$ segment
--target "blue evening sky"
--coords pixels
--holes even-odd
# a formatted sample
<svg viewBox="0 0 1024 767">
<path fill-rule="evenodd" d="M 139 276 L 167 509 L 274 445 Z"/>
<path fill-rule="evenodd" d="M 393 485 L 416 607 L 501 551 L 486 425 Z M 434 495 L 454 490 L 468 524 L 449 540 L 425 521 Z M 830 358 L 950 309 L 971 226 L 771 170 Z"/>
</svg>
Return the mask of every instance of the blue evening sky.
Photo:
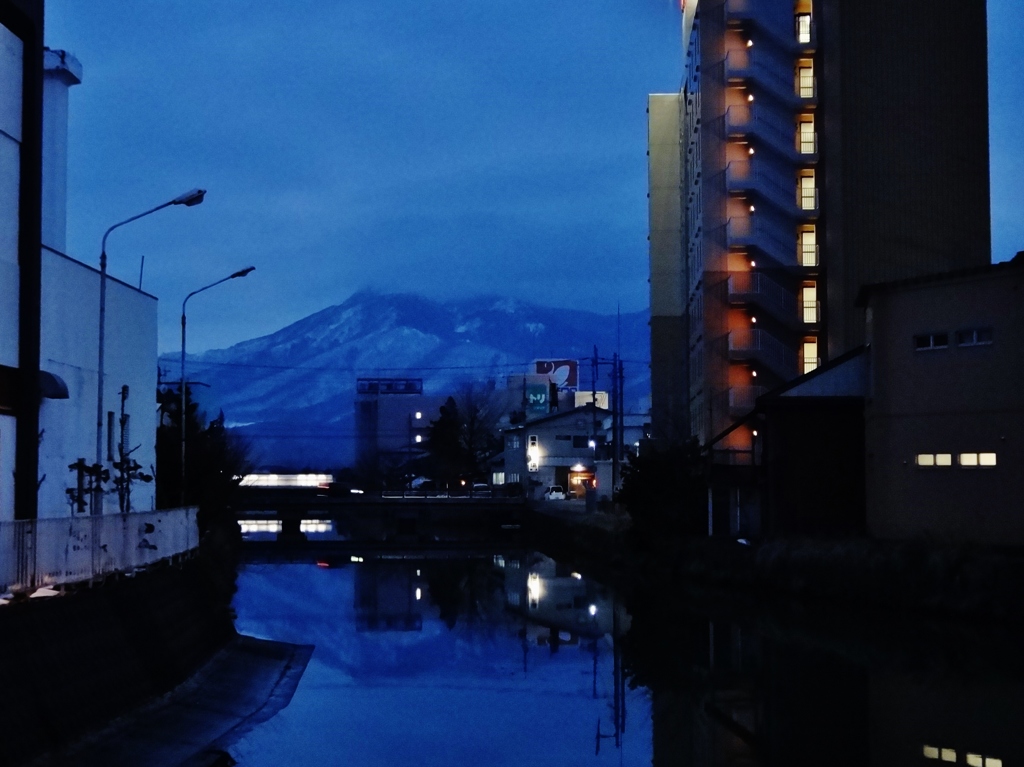
<svg viewBox="0 0 1024 767">
<path fill-rule="evenodd" d="M 681 63 L 679 11 L 675 0 L 600 0 L 572 3 L 507 0 L 496 2 L 425 3 L 406 0 L 180 3 L 47 0 L 47 45 L 72 51 L 84 65 L 84 82 L 71 91 L 68 248 L 71 255 L 94 264 L 105 227 L 198 185 L 210 190 L 205 204 L 192 209 L 170 208 L 113 234 L 108 249 L 112 274 L 135 284 L 142 254 L 146 256 L 144 288 L 160 297 L 160 351 L 177 350 L 179 304 L 187 293 L 251 263 L 257 272 L 189 301 L 190 351 L 219 347 L 269 332 L 347 297 L 359 288 L 418 292 L 437 299 L 495 292 L 561 307 L 638 310 L 647 304 L 646 96 L 678 89 Z M 1024 36 L 1024 13 L 1017 0 L 990 0 L 993 253 L 1001 261 L 1024 247 L 1019 185 L 1024 169 L 1019 104 L 1024 103 L 1024 79 L 1017 45 Z"/>
</svg>

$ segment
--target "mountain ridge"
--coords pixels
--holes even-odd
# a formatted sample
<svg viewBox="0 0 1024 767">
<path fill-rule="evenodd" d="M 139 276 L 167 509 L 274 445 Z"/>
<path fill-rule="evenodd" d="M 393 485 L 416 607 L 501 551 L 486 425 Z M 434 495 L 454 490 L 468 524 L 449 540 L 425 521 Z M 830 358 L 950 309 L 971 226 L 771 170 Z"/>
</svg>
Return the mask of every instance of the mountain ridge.
<svg viewBox="0 0 1024 767">
<path fill-rule="evenodd" d="M 385 293 L 363 289 L 339 304 L 322 309 L 269 334 L 187 357 L 188 378 L 206 385 L 195 389 L 198 402 L 209 413 L 224 411 L 228 425 L 252 440 L 260 464 L 338 466 L 354 460 L 354 397 L 356 377 L 422 377 L 425 393 L 441 395 L 453 392 L 465 380 L 494 380 L 500 387 L 508 375 L 528 372 L 534 359 L 587 359 L 596 347 L 608 358 L 620 340 L 626 373 L 626 410 L 637 410 L 637 400 L 649 393 L 647 311 L 606 316 L 592 311 L 560 309 L 492 295 L 442 302 L 413 293 Z M 581 386 L 591 386 L 589 365 L 581 365 Z M 160 357 L 173 371 L 176 354 Z M 609 386 L 599 378 L 599 390 Z"/>
</svg>

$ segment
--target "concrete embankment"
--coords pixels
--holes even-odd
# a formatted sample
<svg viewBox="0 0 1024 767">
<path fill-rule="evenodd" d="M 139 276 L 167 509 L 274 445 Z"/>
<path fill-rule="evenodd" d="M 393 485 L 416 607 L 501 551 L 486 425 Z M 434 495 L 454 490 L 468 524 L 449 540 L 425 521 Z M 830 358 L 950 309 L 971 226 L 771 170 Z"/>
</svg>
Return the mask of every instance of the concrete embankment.
<svg viewBox="0 0 1024 767">
<path fill-rule="evenodd" d="M 131 577 L 115 578 L 93 588 L 83 587 L 61 596 L 26 600 L 0 607 L 0 707 L 0 763 L 14 766 L 42 753 L 62 747 L 89 731 L 182 683 L 235 635 L 228 600 L 203 558 L 198 557 L 178 565 L 159 566 Z"/>
<path fill-rule="evenodd" d="M 885 541 L 868 539 L 830 540 L 777 540 L 745 544 L 729 539 L 676 537 L 669 534 L 631 529 L 625 515 L 564 513 L 554 508 L 537 507 L 527 518 L 532 540 L 557 558 L 572 562 L 625 593 L 641 589 L 662 589 L 671 584 L 688 584 L 724 589 L 766 600 L 797 600 L 884 611 L 906 612 L 955 619 L 978 619 L 1008 623 L 1024 623 L 1024 552 L 933 541 Z"/>
</svg>

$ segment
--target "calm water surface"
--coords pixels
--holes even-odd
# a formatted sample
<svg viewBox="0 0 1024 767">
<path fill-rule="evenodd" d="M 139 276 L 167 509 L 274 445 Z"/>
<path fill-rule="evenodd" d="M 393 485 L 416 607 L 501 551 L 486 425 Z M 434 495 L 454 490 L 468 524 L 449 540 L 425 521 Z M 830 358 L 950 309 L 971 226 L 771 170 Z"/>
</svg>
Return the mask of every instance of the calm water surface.
<svg viewBox="0 0 1024 767">
<path fill-rule="evenodd" d="M 370 560 L 327 568 L 313 565 L 249 565 L 241 571 L 235 605 L 240 633 L 317 646 L 291 704 L 231 747 L 232 756 L 242 765 L 493 765 L 650 764 L 652 759 L 650 698 L 646 690 L 623 686 L 614 636 L 628 628 L 629 616 L 606 589 L 539 554 L 521 552 L 444 560 Z"/>
<path fill-rule="evenodd" d="M 235 743 L 230 752 L 243 765 L 650 765 L 796 765 L 1013 767 L 1024 762 L 1024 638 L 1017 632 L 969 622 L 954 624 L 819 605 L 792 603 L 767 605 L 756 598 L 703 592 L 659 582 L 634 592 L 625 606 L 606 588 L 537 552 L 507 552 L 447 558 L 346 561 L 341 566 L 249 565 L 241 571 L 236 605 L 240 633 L 317 646 L 291 705 Z"/>
</svg>

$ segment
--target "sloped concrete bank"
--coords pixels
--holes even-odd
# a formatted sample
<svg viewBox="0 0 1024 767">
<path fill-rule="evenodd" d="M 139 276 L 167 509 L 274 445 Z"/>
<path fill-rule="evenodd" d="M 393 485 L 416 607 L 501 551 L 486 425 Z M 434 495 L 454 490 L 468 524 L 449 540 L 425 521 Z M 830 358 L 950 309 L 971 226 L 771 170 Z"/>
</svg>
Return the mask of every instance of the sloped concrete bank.
<svg viewBox="0 0 1024 767">
<path fill-rule="evenodd" d="M 67 744 L 86 733 L 183 682 L 235 635 L 230 608 L 230 588 L 225 588 L 223 575 L 202 556 L 177 564 L 159 566 L 131 577 L 120 577 L 91 588 L 83 587 L 58 597 L 32 599 L 0 607 L 0 753 L 0 763 L 14 765 Z"/>
</svg>

